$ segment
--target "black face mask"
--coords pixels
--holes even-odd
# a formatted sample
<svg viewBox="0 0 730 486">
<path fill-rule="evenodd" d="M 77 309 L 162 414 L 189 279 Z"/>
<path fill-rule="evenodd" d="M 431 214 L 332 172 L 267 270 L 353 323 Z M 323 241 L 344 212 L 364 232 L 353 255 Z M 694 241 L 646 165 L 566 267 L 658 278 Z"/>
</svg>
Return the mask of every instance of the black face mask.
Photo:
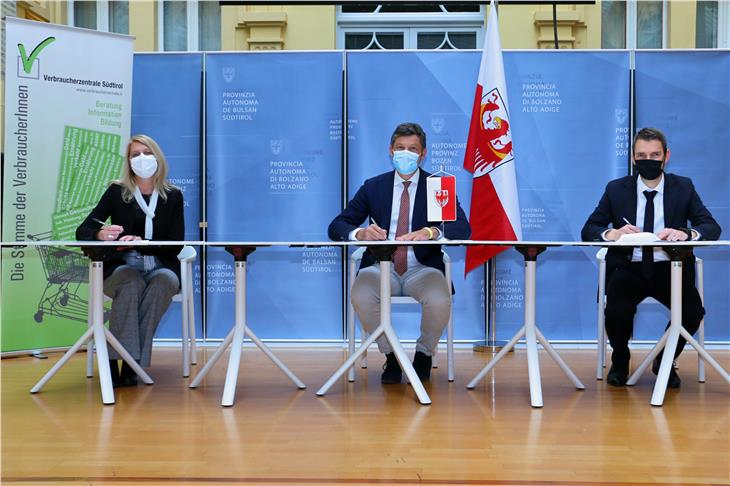
<svg viewBox="0 0 730 486">
<path fill-rule="evenodd" d="M 653 180 L 659 177 L 663 172 L 662 168 L 663 160 L 642 159 L 634 160 L 636 169 L 639 175 L 643 178 L 647 180 Z"/>
</svg>

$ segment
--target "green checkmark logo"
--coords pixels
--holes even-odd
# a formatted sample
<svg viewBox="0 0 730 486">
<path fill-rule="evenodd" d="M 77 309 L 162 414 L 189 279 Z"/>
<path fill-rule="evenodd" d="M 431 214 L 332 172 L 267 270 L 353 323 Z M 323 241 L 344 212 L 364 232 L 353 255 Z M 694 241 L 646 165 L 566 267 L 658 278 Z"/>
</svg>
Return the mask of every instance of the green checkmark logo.
<svg viewBox="0 0 730 486">
<path fill-rule="evenodd" d="M 32 69 L 33 64 L 42 50 L 51 43 L 57 39 L 54 37 L 48 37 L 35 47 L 31 53 L 28 56 L 24 45 L 19 43 L 18 46 L 19 51 L 24 70 L 26 74 L 30 74 Z"/>
</svg>

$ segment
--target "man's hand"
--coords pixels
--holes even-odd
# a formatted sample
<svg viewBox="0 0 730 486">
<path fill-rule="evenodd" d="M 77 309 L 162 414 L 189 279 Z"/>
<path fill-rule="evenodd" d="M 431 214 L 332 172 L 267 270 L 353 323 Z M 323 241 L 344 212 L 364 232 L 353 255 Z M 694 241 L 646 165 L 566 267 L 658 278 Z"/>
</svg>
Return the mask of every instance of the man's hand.
<svg viewBox="0 0 730 486">
<path fill-rule="evenodd" d="M 633 225 L 627 224 L 622 227 L 617 229 L 612 229 L 607 232 L 605 236 L 608 241 L 617 241 L 622 235 L 627 234 L 638 233 L 642 231 L 639 228 Z"/>
<path fill-rule="evenodd" d="M 661 230 L 657 235 L 660 240 L 669 241 L 685 241 L 688 239 L 688 235 L 683 231 L 675 229 L 670 228 L 666 228 Z"/>
<path fill-rule="evenodd" d="M 364 241 L 381 241 L 387 239 L 387 232 L 376 224 L 372 224 L 358 231 L 355 236 L 357 240 Z"/>
<path fill-rule="evenodd" d="M 124 230 L 123 226 L 117 225 L 104 225 L 101 230 L 97 231 L 96 238 L 101 241 L 115 241 Z"/>
<path fill-rule="evenodd" d="M 428 231 L 424 228 L 405 234 L 400 236 L 395 239 L 401 241 L 422 241 L 430 239 L 430 235 Z"/>
</svg>

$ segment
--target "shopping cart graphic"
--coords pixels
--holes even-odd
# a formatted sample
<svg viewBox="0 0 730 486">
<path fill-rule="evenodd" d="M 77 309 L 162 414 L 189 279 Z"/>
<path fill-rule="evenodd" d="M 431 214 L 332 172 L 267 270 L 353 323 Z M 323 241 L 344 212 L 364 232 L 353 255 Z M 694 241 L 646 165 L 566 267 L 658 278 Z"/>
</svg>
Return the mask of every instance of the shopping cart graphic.
<svg viewBox="0 0 730 486">
<path fill-rule="evenodd" d="M 89 268 L 88 260 L 81 251 L 58 246 L 37 246 L 47 282 L 33 317 L 37 323 L 41 323 L 46 315 L 61 317 L 81 322 L 88 322 L 88 301 L 79 296 L 79 290 L 82 284 L 88 284 Z M 33 241 L 51 240 L 51 231 L 35 235 L 27 235 L 28 240 Z M 106 309 L 103 316 L 105 322 L 108 318 Z"/>
</svg>

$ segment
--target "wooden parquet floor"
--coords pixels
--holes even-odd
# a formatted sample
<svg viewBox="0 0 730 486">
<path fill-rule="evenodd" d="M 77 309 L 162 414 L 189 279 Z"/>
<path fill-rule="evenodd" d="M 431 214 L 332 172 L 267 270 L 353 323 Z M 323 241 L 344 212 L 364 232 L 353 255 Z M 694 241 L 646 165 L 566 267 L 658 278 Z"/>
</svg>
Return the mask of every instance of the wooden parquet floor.
<svg viewBox="0 0 730 486">
<path fill-rule="evenodd" d="M 369 484 L 495 485 L 672 484 L 730 484 L 730 387 L 709 367 L 706 384 L 696 382 L 696 353 L 687 350 L 680 360 L 681 391 L 669 390 L 663 408 L 649 405 L 654 377 L 650 372 L 633 388 L 615 389 L 594 378 L 594 350 L 561 350 L 561 354 L 587 387 L 578 392 L 543 351 L 540 355 L 545 408 L 530 408 L 525 350 L 510 353 L 475 391 L 464 387 L 491 355 L 460 349 L 456 353 L 457 380 L 450 384 L 445 377 L 445 367 L 436 370 L 427 388 L 434 404 L 421 407 L 408 385 L 380 386 L 381 356 L 372 351 L 369 370 L 358 370 L 356 383 L 339 382 L 326 397 L 318 398 L 314 393 L 344 358 L 343 350 L 332 348 L 275 348 L 275 352 L 309 387 L 299 391 L 258 349 L 245 348 L 234 407 L 220 407 L 226 361 L 222 359 L 200 388 L 191 391 L 180 374 L 180 350 L 163 348 L 154 351 L 151 371 L 155 385 L 118 389 L 115 406 L 102 406 L 97 379 L 85 379 L 85 354 L 78 355 L 36 396 L 28 390 L 60 356 L 52 354 L 47 361 L 21 357 L 1 361 L 2 483 L 43 485 L 240 484 L 364 485 Z M 726 368 L 730 368 L 730 351 L 712 352 Z M 202 363 L 213 351 L 209 347 L 201 356 Z M 641 358 L 647 351 L 637 351 L 634 358 Z"/>
</svg>

